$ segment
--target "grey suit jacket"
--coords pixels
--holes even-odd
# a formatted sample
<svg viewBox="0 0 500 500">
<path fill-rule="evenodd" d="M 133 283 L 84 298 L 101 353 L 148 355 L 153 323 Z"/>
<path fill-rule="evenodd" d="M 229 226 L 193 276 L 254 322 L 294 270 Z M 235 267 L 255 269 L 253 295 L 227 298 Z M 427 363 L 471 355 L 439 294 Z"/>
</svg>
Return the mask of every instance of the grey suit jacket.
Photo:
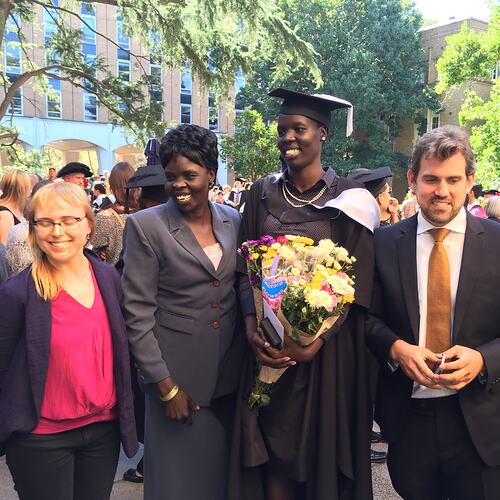
<svg viewBox="0 0 500 500">
<path fill-rule="evenodd" d="M 124 235 L 124 267 L 122 281 L 124 293 L 124 309 L 131 350 L 146 384 L 153 384 L 169 376 L 201 406 L 209 405 L 214 393 L 221 363 L 232 342 L 237 321 L 237 305 L 235 289 L 236 245 L 240 218 L 239 213 L 232 208 L 210 203 L 214 233 L 223 250 L 223 256 L 216 271 L 174 203 L 171 199 L 165 204 L 138 212 L 127 219 Z"/>
</svg>

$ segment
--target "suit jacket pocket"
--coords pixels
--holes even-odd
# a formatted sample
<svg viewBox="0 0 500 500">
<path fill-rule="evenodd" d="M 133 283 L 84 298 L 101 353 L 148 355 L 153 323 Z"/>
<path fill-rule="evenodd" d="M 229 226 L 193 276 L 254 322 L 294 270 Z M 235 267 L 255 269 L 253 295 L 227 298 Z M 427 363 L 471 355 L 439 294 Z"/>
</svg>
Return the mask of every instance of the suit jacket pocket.
<svg viewBox="0 0 500 500">
<path fill-rule="evenodd" d="M 164 310 L 160 312 L 160 318 L 159 322 L 161 326 L 173 331 L 191 335 L 193 334 L 195 320 L 193 318 L 168 311 Z"/>
</svg>

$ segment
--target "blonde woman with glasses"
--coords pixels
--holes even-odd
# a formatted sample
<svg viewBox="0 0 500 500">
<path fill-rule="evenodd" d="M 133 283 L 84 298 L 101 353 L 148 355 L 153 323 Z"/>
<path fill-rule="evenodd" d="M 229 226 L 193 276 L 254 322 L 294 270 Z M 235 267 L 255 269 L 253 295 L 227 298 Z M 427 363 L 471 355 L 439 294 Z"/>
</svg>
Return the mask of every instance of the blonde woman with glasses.
<svg viewBox="0 0 500 500">
<path fill-rule="evenodd" d="M 115 270 L 84 249 L 93 231 L 93 214 L 84 191 L 80 187 L 67 183 L 53 183 L 40 188 L 28 206 L 29 238 L 34 263 L 0 287 L 0 439 L 20 500 L 106 500 L 110 496 L 118 459 L 120 440 L 127 455 L 132 456 L 137 450 L 130 381 L 128 349 L 124 322 L 120 310 L 121 295 L 119 278 Z"/>
</svg>

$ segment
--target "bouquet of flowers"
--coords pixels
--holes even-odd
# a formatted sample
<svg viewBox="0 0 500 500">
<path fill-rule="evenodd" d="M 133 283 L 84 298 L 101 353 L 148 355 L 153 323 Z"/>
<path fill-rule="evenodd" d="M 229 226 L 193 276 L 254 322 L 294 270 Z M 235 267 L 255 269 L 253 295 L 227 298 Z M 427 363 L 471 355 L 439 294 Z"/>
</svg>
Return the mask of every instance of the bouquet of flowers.
<svg viewBox="0 0 500 500">
<path fill-rule="evenodd" d="M 284 334 L 292 337 L 295 341 L 304 346 L 308 345 L 333 326 L 341 314 L 345 305 L 354 301 L 354 276 L 348 273 L 356 259 L 348 254 L 347 250 L 328 239 L 321 240 L 316 246 L 311 238 L 291 235 L 273 237 L 266 235 L 257 240 L 244 242 L 238 251 L 246 260 L 249 277 L 253 290 L 259 326 L 263 318 L 264 302 L 283 326 Z M 249 407 L 269 405 L 272 386 L 284 372 L 287 367 L 278 369 L 260 365 L 254 386 L 248 400 Z"/>
</svg>

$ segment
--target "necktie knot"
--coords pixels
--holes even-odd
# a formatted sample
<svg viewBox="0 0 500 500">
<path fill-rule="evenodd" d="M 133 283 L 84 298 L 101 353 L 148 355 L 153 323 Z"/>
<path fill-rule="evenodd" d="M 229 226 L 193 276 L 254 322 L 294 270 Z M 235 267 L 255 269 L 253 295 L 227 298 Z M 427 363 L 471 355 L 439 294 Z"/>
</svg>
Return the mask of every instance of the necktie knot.
<svg viewBox="0 0 500 500">
<path fill-rule="evenodd" d="M 432 236 L 433 237 L 435 242 L 443 242 L 445 238 L 446 238 L 450 231 L 449 229 L 443 228 L 434 228 L 436 229 L 431 229 L 428 231 Z"/>
</svg>

